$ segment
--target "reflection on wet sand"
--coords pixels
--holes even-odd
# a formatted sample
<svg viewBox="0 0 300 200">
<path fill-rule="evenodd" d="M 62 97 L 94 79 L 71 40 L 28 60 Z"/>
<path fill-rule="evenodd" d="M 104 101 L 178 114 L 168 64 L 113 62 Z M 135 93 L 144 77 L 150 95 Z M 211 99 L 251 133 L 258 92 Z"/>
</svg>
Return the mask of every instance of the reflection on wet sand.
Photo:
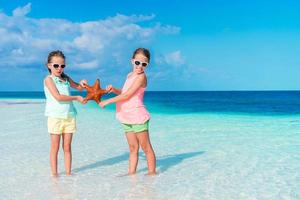
<svg viewBox="0 0 300 200">
<path fill-rule="evenodd" d="M 40 102 L 26 101 L 0 101 L 0 105 L 22 105 L 31 104 L 29 105 L 34 104 L 44 104 L 44 102 Z"/>
</svg>

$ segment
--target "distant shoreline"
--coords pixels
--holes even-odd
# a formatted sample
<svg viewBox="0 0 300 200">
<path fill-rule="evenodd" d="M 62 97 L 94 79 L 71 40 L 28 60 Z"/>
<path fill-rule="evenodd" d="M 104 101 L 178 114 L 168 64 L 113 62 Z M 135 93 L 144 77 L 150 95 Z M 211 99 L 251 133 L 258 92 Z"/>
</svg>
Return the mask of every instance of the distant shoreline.
<svg viewBox="0 0 300 200">
<path fill-rule="evenodd" d="M 273 89 L 275 90 L 147 90 L 146 92 L 156 93 L 157 92 L 300 92 L 300 88 L 299 90 L 279 90 Z M 15 90 L 17 91 L 0 91 L 0 95 L 2 93 L 44 93 L 44 91 L 19 91 Z M 77 92 L 80 93 L 85 93 L 85 91 L 81 91 L 83 92 Z"/>
</svg>

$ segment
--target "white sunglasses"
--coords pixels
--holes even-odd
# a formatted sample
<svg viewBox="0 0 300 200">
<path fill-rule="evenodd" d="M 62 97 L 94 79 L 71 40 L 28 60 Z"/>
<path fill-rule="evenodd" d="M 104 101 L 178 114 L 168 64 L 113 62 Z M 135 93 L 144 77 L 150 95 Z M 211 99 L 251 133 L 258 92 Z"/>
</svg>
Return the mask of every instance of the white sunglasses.
<svg viewBox="0 0 300 200">
<path fill-rule="evenodd" d="M 134 64 L 138 66 L 141 65 L 143 67 L 147 67 L 148 63 L 147 62 L 143 62 L 136 60 L 134 60 Z"/>
</svg>

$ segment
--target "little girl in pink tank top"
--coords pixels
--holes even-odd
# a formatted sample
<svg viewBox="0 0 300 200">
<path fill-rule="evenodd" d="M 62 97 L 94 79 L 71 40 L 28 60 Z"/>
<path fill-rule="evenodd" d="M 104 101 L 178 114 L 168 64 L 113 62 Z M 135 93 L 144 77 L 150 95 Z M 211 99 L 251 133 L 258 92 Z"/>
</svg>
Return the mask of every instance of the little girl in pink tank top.
<svg viewBox="0 0 300 200">
<path fill-rule="evenodd" d="M 145 106 L 143 102 L 144 97 L 144 93 L 147 85 L 147 78 L 145 72 L 146 67 L 147 67 L 150 60 L 150 53 L 147 49 L 139 48 L 134 51 L 131 61 L 133 68 L 132 72 L 128 74 L 127 78 L 121 90 L 115 88 L 110 85 L 106 88 L 108 91 L 117 94 L 117 96 L 103 101 L 98 104 L 103 108 L 107 105 L 113 103 L 117 103 L 116 112 L 116 117 L 121 123 L 124 129 L 129 147 L 130 154 L 129 157 L 129 167 L 128 174 L 135 174 L 137 166 L 138 160 L 138 151 L 140 145 L 146 156 L 148 167 L 148 175 L 152 175 L 156 174 L 156 158 L 150 141 L 149 132 L 149 123 L 150 115 Z"/>
<path fill-rule="evenodd" d="M 121 123 L 126 124 L 143 124 L 149 120 L 150 119 L 150 115 L 146 109 L 143 102 L 145 88 L 141 87 L 126 101 L 123 101 L 117 102 L 116 115 L 117 118 Z M 121 91 L 121 95 L 127 92 L 132 84 L 133 84 L 138 75 L 134 74 L 133 74 L 129 77 L 128 77 Z"/>
</svg>

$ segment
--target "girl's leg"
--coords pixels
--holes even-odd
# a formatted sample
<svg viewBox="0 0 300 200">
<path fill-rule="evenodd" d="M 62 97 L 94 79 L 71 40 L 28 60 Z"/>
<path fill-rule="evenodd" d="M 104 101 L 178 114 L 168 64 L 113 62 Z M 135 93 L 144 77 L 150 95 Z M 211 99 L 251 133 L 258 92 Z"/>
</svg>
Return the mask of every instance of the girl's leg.
<svg viewBox="0 0 300 200">
<path fill-rule="evenodd" d="M 72 157 L 71 146 L 72 138 L 73 134 L 71 133 L 66 133 L 62 135 L 63 139 L 63 145 L 64 155 L 65 165 L 66 175 L 71 175 L 71 171 Z"/>
<path fill-rule="evenodd" d="M 154 151 L 150 142 L 150 140 L 149 136 L 148 131 L 144 131 L 142 132 L 136 134 L 136 135 L 138 139 L 139 144 L 141 145 L 142 149 L 144 152 L 146 156 L 148 168 L 148 175 L 152 175 L 156 174 L 156 159 Z"/>
<path fill-rule="evenodd" d="M 126 135 L 127 140 L 129 147 L 130 154 L 129 157 L 129 169 L 128 174 L 135 174 L 136 172 L 137 165 L 138 161 L 138 156 L 139 146 L 137 138 L 135 133 L 131 132 L 127 132 Z"/>
<path fill-rule="evenodd" d="M 57 176 L 57 157 L 59 149 L 60 139 L 60 135 L 52 134 L 51 135 L 51 144 L 50 157 L 50 161 L 51 171 L 53 176 Z"/>
</svg>

